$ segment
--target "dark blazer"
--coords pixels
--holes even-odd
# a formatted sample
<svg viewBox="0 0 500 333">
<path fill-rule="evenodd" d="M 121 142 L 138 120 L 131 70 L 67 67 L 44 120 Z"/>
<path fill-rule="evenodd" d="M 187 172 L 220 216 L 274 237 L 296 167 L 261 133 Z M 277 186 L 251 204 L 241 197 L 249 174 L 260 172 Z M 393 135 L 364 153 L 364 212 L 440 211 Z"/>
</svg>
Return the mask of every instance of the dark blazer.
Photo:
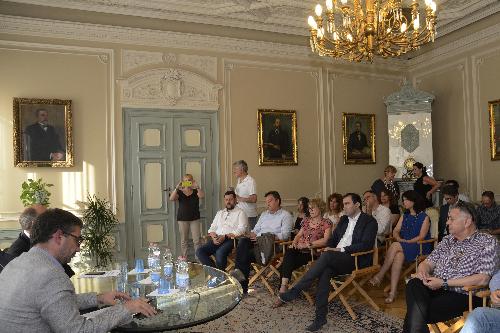
<svg viewBox="0 0 500 333">
<path fill-rule="evenodd" d="M 3 269 L 14 257 L 5 252 L 1 250 L 0 251 L 0 273 L 1 273 Z"/>
<path fill-rule="evenodd" d="M 10 247 L 7 252 L 13 258 L 20 256 L 22 253 L 27 252 L 30 250 L 31 246 L 30 238 L 26 236 L 25 232 L 21 232 L 18 238 Z M 64 264 L 62 265 L 66 274 L 71 278 L 75 273 L 72 269 L 68 264 Z"/>
<path fill-rule="evenodd" d="M 22 253 L 27 252 L 28 252 L 31 246 L 30 243 L 30 238 L 23 232 L 21 232 L 16 240 L 12 244 L 6 252 L 14 257 L 19 257 Z"/>
<path fill-rule="evenodd" d="M 447 229 L 446 223 L 447 221 L 450 205 L 448 203 L 440 207 L 440 212 L 438 224 L 438 241 L 441 241 L 444 236 L 445 236 L 445 232 Z M 458 199 L 457 203 L 463 201 L 459 200 Z M 446 233 L 449 234 L 449 232 Z"/>
<path fill-rule="evenodd" d="M 50 154 L 57 152 L 63 152 L 63 150 L 57 134 L 54 127 L 48 124 L 46 131 L 42 128 L 40 124 L 36 123 L 26 127 L 25 134 L 29 137 L 29 141 L 28 145 L 29 149 L 28 160 L 35 161 L 50 161 Z"/>
<path fill-rule="evenodd" d="M 371 216 L 361 212 L 353 231 L 352 242 L 350 246 L 345 247 L 345 253 L 351 254 L 352 253 L 367 251 L 372 250 L 375 244 L 378 226 L 376 220 Z M 348 217 L 345 215 L 341 217 L 339 222 L 328 242 L 326 246 L 335 248 L 344 235 L 347 229 L 349 221 Z M 373 259 L 372 254 L 368 254 L 359 257 L 358 260 L 359 267 L 366 267 L 371 265 Z"/>
</svg>

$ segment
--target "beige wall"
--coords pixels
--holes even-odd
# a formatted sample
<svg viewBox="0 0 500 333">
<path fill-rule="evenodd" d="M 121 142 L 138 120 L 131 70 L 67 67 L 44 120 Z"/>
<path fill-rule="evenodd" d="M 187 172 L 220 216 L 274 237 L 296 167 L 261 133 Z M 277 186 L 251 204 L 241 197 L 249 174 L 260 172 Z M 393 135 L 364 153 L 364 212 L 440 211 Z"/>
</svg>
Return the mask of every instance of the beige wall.
<svg viewBox="0 0 500 333">
<path fill-rule="evenodd" d="M 427 60 L 409 69 L 410 73 L 419 89 L 425 90 L 434 94 L 436 99 L 433 105 L 433 141 L 435 172 L 436 178 L 449 179 L 454 178 L 461 183 L 461 191 L 469 193 L 473 200 L 479 200 L 482 192 L 486 190 L 490 190 L 496 193 L 497 200 L 500 199 L 500 162 L 490 160 L 488 101 L 499 99 L 500 95 L 497 88 L 500 84 L 500 40 L 474 48 L 462 48 L 462 51 L 439 58 L 421 56 Z"/>
<path fill-rule="evenodd" d="M 86 55 L 64 54 L 53 52 L 35 52 L 28 50 L 11 50 L 4 48 L 0 50 L 0 71 L 2 79 L 0 81 L 0 134 L 2 145 L 0 164 L 0 213 L 2 217 L 16 214 L 23 209 L 19 197 L 22 182 L 29 178 L 42 178 L 46 182 L 55 184 L 50 190 L 52 194 L 51 199 L 52 206 L 73 210 L 78 209 L 77 200 L 84 200 L 87 192 L 107 195 L 106 150 L 101 148 L 106 147 L 106 125 L 105 116 L 107 99 L 106 94 L 107 76 L 106 67 L 97 56 Z M 75 167 L 67 169 L 35 168 L 14 168 L 12 139 L 13 129 L 12 107 L 13 97 L 48 98 L 71 99 L 73 109 L 75 160 Z"/>
</svg>

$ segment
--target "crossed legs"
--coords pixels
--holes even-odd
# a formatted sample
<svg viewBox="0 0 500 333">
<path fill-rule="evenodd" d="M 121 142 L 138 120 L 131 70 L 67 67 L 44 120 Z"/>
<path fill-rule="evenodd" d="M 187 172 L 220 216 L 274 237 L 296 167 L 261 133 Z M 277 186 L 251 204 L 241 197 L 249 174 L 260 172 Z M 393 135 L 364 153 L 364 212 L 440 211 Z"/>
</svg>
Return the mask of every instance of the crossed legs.
<svg viewBox="0 0 500 333">
<path fill-rule="evenodd" d="M 385 259 L 384 263 L 379 272 L 369 281 L 373 285 L 378 285 L 382 281 L 384 276 L 389 269 L 391 269 L 390 282 L 390 291 L 388 296 L 385 301 L 387 303 L 392 303 L 396 295 L 398 282 L 401 274 L 402 268 L 404 261 L 404 255 L 403 250 L 399 242 L 394 242 L 390 246 Z"/>
</svg>

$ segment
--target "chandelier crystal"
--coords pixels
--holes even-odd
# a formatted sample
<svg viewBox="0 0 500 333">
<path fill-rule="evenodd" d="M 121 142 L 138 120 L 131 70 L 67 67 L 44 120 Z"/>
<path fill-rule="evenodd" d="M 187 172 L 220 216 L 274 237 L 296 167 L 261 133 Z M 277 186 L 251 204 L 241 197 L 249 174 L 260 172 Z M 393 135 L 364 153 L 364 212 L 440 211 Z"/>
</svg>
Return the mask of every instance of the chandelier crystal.
<svg viewBox="0 0 500 333">
<path fill-rule="evenodd" d="M 422 45 L 435 39 L 436 33 L 436 3 L 432 0 L 425 0 L 425 9 L 420 10 L 418 0 L 412 0 L 408 9 L 403 8 L 403 0 L 326 0 L 326 10 L 324 14 L 322 6 L 318 4 L 315 8 L 315 16 L 308 16 L 308 22 L 310 29 L 310 42 L 312 51 L 319 55 L 345 59 L 358 62 L 366 60 L 372 63 L 374 56 L 389 57 L 396 57 L 409 51 L 417 49 Z M 425 25 L 421 20 L 420 13 L 425 13 Z"/>
</svg>

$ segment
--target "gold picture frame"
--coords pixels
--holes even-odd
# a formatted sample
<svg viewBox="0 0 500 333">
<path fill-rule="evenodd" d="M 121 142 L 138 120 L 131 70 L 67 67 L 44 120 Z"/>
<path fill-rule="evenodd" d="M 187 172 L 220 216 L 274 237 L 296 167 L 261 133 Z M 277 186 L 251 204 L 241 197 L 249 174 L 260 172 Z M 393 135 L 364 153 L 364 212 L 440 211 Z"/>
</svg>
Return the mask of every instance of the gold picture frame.
<svg viewBox="0 0 500 333">
<path fill-rule="evenodd" d="M 375 131 L 375 114 L 343 113 L 342 121 L 343 143 L 343 150 L 344 164 L 376 164 Z"/>
<path fill-rule="evenodd" d="M 281 165 L 298 165 L 297 138 L 297 115 L 295 110 L 284 110 L 258 109 L 258 139 L 259 165 L 264 166 L 268 165 L 272 166 Z"/>
<path fill-rule="evenodd" d="M 491 160 L 500 160 L 500 100 L 496 100 L 488 102 L 489 115 L 490 135 L 490 144 Z"/>
<path fill-rule="evenodd" d="M 72 121 L 71 100 L 50 99 L 36 98 L 16 98 L 13 99 L 13 129 L 14 163 L 15 167 L 72 167 L 74 163 L 72 128 Z"/>
</svg>

